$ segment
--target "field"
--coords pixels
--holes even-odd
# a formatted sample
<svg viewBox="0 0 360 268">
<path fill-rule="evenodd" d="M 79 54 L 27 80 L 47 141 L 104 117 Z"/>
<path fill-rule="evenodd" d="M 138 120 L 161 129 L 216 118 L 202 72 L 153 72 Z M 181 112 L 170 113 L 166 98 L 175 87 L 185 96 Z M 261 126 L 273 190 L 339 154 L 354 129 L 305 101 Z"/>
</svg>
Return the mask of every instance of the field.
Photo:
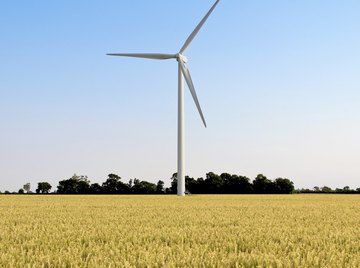
<svg viewBox="0 0 360 268">
<path fill-rule="evenodd" d="M 0 267 L 360 267 L 360 195 L 281 195 L 198 196 L 194 195 L 183 198 L 172 196 L 70 196 L 0 195 Z"/>
</svg>

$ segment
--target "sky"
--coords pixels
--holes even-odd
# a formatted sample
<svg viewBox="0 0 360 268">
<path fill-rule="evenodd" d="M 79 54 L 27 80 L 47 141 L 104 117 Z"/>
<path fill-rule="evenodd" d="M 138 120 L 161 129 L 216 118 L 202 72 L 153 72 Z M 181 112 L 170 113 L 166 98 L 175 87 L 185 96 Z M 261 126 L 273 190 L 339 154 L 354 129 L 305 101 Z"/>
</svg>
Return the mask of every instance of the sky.
<svg viewBox="0 0 360 268">
<path fill-rule="evenodd" d="M 38 182 L 47 181 L 56 189 L 58 181 L 70 178 L 74 173 L 88 176 L 91 182 L 104 182 L 109 173 L 119 174 L 124 182 L 136 178 L 153 182 L 162 180 L 169 186 L 171 176 L 177 168 L 177 64 L 175 60 L 157 61 L 106 56 L 106 53 L 141 52 L 177 53 L 186 39 L 214 2 L 206 0 L 159 0 L 85 1 L 5 0 L 0 2 L 0 191 L 16 191 L 29 181 L 34 192 Z M 282 177 L 291 179 L 297 188 L 321 186 L 358 188 L 360 184 L 360 1 L 317 0 L 283 1 L 247 0 L 241 1 L 221 0 L 216 8 L 187 51 L 188 64 L 208 127 L 204 128 L 189 91 L 185 87 L 186 173 L 193 178 L 204 177 L 207 172 L 239 174 L 253 179 L 260 173 L 271 179 Z"/>
</svg>

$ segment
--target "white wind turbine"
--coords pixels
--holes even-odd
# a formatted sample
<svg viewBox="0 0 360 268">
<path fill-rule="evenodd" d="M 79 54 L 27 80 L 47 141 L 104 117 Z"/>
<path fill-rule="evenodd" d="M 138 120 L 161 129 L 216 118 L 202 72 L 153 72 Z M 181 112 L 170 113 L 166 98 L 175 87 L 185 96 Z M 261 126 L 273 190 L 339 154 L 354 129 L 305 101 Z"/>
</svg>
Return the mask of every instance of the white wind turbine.
<svg viewBox="0 0 360 268">
<path fill-rule="evenodd" d="M 193 83 L 191 78 L 190 73 L 186 65 L 187 59 L 184 55 L 185 52 L 188 47 L 201 28 L 208 18 L 220 0 L 217 0 L 205 16 L 200 22 L 185 42 L 180 51 L 176 54 L 148 53 L 112 53 L 106 55 L 115 56 L 132 57 L 141 58 L 162 60 L 171 59 L 175 58 L 178 62 L 178 161 L 177 184 L 177 195 L 181 196 L 185 195 L 185 152 L 184 147 L 185 143 L 184 122 L 184 76 L 188 86 L 197 108 L 205 127 L 206 127 L 206 123 L 201 109 Z"/>
</svg>

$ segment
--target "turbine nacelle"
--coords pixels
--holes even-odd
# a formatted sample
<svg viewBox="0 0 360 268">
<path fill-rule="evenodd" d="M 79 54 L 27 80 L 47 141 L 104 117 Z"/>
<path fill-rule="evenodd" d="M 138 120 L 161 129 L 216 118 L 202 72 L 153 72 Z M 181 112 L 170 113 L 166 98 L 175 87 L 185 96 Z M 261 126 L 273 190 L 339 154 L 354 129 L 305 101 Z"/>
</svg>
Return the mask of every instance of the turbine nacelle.
<svg viewBox="0 0 360 268">
<path fill-rule="evenodd" d="M 188 62 L 188 58 L 184 55 L 182 53 L 178 53 L 176 56 L 177 61 L 179 61 L 179 58 L 182 62 L 187 63 Z"/>
</svg>

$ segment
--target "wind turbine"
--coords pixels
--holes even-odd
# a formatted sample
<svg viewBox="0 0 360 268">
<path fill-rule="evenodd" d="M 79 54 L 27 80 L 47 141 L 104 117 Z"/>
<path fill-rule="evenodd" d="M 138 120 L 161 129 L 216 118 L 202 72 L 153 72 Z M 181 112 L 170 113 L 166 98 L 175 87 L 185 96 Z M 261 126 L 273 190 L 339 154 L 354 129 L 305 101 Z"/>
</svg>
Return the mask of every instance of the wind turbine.
<svg viewBox="0 0 360 268">
<path fill-rule="evenodd" d="M 111 53 L 106 55 L 113 56 L 131 57 L 161 60 L 174 59 L 178 60 L 178 157 L 177 188 L 177 196 L 185 196 L 185 149 L 184 112 L 184 77 L 188 86 L 203 123 L 206 128 L 206 123 L 197 96 L 189 71 L 186 64 L 187 59 L 184 54 L 190 44 L 215 8 L 219 1 L 217 0 L 205 16 L 186 40 L 180 51 L 176 54 L 148 53 Z"/>
</svg>

